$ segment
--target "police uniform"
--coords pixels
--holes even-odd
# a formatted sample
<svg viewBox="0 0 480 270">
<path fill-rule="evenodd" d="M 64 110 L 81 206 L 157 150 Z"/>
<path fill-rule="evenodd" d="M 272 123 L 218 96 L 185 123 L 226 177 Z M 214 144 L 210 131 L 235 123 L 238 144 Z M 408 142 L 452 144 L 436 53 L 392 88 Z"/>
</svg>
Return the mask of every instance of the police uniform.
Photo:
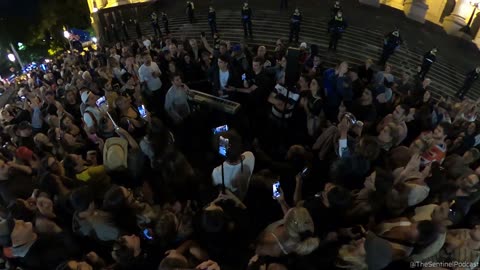
<svg viewBox="0 0 480 270">
<path fill-rule="evenodd" d="M 247 31 L 247 29 L 250 36 L 251 37 L 253 37 L 252 30 L 252 23 L 251 21 L 252 11 L 250 7 L 244 5 L 242 8 L 241 12 L 243 28 L 244 28 L 244 36 L 246 37 L 248 36 Z"/>
<path fill-rule="evenodd" d="M 186 12 L 190 23 L 193 23 L 194 21 L 194 5 L 192 1 L 187 1 L 187 3 Z"/>
<path fill-rule="evenodd" d="M 111 24 L 111 31 L 113 32 L 115 40 L 114 41 L 114 42 L 118 42 L 122 40 L 120 38 L 118 32 L 114 24 Z"/>
<path fill-rule="evenodd" d="M 150 17 L 151 17 L 151 24 L 154 31 L 155 36 L 162 36 L 161 30 L 160 28 L 157 14 L 154 12 L 153 12 Z"/>
<path fill-rule="evenodd" d="M 162 20 L 166 34 L 168 35 L 170 33 L 169 28 L 169 22 L 168 17 L 166 13 L 162 13 Z"/>
<path fill-rule="evenodd" d="M 332 50 L 336 51 L 338 42 L 347 27 L 347 23 L 346 22 L 343 18 L 343 16 L 335 16 L 335 17 L 331 19 L 328 25 L 328 31 L 330 34 L 329 50 L 334 49 Z"/>
<path fill-rule="evenodd" d="M 292 16 L 291 17 L 290 29 L 289 42 L 292 42 L 293 36 L 295 36 L 295 42 L 299 43 L 299 39 L 300 25 L 302 20 L 302 16 L 300 12 L 294 12 Z"/>
<path fill-rule="evenodd" d="M 419 70 L 418 77 L 423 80 L 431 67 L 431 66 L 436 60 L 436 50 L 432 50 L 424 54 L 423 60 L 420 71 Z"/>
<path fill-rule="evenodd" d="M 125 40 L 129 40 L 131 38 L 129 38 L 127 25 L 125 21 L 122 21 L 122 28 L 125 39 Z"/>
<path fill-rule="evenodd" d="M 476 68 L 468 73 L 466 76 L 463 86 L 459 89 L 455 95 L 456 96 L 462 99 L 463 99 L 473 85 L 475 81 L 479 78 L 480 74 L 480 70 L 479 68 Z"/>
<path fill-rule="evenodd" d="M 395 51 L 399 48 L 402 43 L 402 38 L 401 40 L 400 34 L 398 30 L 396 30 L 386 35 L 384 39 L 383 51 L 379 61 L 380 66 L 381 65 L 385 65 L 391 55 L 393 55 Z"/>
<path fill-rule="evenodd" d="M 142 34 L 140 25 L 137 20 L 134 20 L 136 31 L 138 40 L 139 39 L 143 38 L 142 37 Z"/>
<path fill-rule="evenodd" d="M 212 7 L 212 10 L 209 10 L 208 15 L 208 21 L 211 31 L 212 36 L 217 32 L 216 17 L 216 13 L 214 9 Z"/>
</svg>

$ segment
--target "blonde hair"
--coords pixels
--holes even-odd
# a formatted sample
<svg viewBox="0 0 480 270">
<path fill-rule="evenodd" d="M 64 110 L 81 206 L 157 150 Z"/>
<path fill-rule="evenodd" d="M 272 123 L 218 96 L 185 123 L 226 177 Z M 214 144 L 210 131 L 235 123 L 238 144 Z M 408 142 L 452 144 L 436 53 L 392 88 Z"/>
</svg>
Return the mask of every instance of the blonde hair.
<svg viewBox="0 0 480 270">
<path fill-rule="evenodd" d="M 365 261 L 365 257 L 351 252 L 351 244 L 346 244 L 348 245 L 343 245 L 339 250 L 337 257 L 336 267 L 344 269 L 357 270 L 365 270 L 369 269 Z"/>
<path fill-rule="evenodd" d="M 319 244 L 319 239 L 313 236 L 314 228 L 314 224 L 312 219 L 309 213 L 306 208 L 300 207 L 294 207 L 288 212 L 285 217 L 285 221 L 284 225 L 287 233 L 290 238 L 296 239 L 300 242 L 296 246 L 294 252 L 299 255 L 307 255 L 317 248 Z M 311 235 L 306 238 L 304 238 L 305 233 Z"/>
</svg>

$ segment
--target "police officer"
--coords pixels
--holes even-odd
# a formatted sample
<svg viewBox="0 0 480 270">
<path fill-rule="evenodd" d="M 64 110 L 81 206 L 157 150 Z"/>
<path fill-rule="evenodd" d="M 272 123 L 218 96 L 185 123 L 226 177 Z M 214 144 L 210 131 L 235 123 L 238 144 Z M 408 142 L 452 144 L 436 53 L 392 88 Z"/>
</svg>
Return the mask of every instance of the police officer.
<svg viewBox="0 0 480 270">
<path fill-rule="evenodd" d="M 244 32 L 244 36 L 246 37 L 248 36 L 247 31 L 247 29 L 250 36 L 250 38 L 253 38 L 252 31 L 252 23 L 251 21 L 252 11 L 248 4 L 248 2 L 244 2 L 244 4 L 241 11 L 242 21 Z"/>
<path fill-rule="evenodd" d="M 342 33 L 344 33 L 346 28 L 347 28 L 347 24 L 343 17 L 342 11 L 338 11 L 335 17 L 331 19 L 328 25 L 328 31 L 330 35 L 329 50 L 331 50 L 336 51 L 337 47 L 338 41 L 341 37 Z"/>
<path fill-rule="evenodd" d="M 337 16 L 335 15 L 339 12 L 337 11 L 341 11 L 343 12 L 342 8 L 340 4 L 340 1 L 335 1 L 334 5 L 331 9 L 331 15 L 332 17 Z"/>
<path fill-rule="evenodd" d="M 297 7 L 291 17 L 290 30 L 289 41 L 291 44 L 293 37 L 294 35 L 295 37 L 295 42 L 297 43 L 299 42 L 299 38 L 300 26 L 302 20 L 302 16 Z"/>
<path fill-rule="evenodd" d="M 469 72 L 466 76 L 463 86 L 459 89 L 455 95 L 457 97 L 461 99 L 463 99 L 473 85 L 476 80 L 478 79 L 480 72 L 480 67 L 476 67 L 475 69 Z"/>
<path fill-rule="evenodd" d="M 437 48 L 434 48 L 428 52 L 425 53 L 423 57 L 422 65 L 421 66 L 418 74 L 417 74 L 420 79 L 423 80 L 434 62 L 436 61 L 436 58 Z"/>
<path fill-rule="evenodd" d="M 382 54 L 379 60 L 378 64 L 383 66 L 388 60 L 390 56 L 394 54 L 395 51 L 399 48 L 402 43 L 403 42 L 398 29 L 397 29 L 386 35 L 384 39 L 383 50 Z"/>
<path fill-rule="evenodd" d="M 122 21 L 122 29 L 125 39 L 125 40 L 129 40 L 130 39 L 128 34 L 128 30 L 126 22 L 123 19 Z"/>
<path fill-rule="evenodd" d="M 150 16 L 151 20 L 151 24 L 154 31 L 155 36 L 162 36 L 161 30 L 159 24 L 158 16 L 157 16 L 156 12 L 153 12 Z"/>
<path fill-rule="evenodd" d="M 162 12 L 162 20 L 164 27 L 165 31 L 167 35 L 170 34 L 169 27 L 169 22 L 167 14 L 164 12 Z"/>
<path fill-rule="evenodd" d="M 111 26 L 111 31 L 112 31 L 114 35 L 114 40 L 115 38 L 114 42 L 118 42 L 121 41 L 121 40 L 116 27 L 115 24 L 112 23 Z"/>
<path fill-rule="evenodd" d="M 187 1 L 186 12 L 190 23 L 193 23 L 194 21 L 194 6 L 193 1 Z"/>
<path fill-rule="evenodd" d="M 211 30 L 212 38 L 214 34 L 215 33 L 217 32 L 216 17 L 216 13 L 213 7 L 211 6 L 209 7 L 208 18 L 208 22 Z"/>
<path fill-rule="evenodd" d="M 135 19 L 134 18 L 134 22 L 137 35 L 137 38 L 140 39 L 142 38 L 142 34 L 141 29 L 139 22 Z"/>
</svg>

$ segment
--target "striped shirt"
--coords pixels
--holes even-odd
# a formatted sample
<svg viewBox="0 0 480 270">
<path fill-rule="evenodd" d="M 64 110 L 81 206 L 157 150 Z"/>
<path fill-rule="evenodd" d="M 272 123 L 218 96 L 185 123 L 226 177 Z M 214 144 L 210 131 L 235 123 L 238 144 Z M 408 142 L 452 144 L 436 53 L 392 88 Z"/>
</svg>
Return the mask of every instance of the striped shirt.
<svg viewBox="0 0 480 270">
<path fill-rule="evenodd" d="M 282 110 L 281 110 L 275 106 L 272 106 L 272 114 L 276 117 L 281 118 L 285 117 L 286 118 L 291 118 L 292 115 L 296 104 L 299 100 L 301 96 L 297 93 L 293 91 L 289 91 L 288 89 L 283 86 L 279 84 L 277 84 L 273 92 L 276 94 L 274 99 L 280 100 L 287 104 L 288 104 L 283 112 Z"/>
</svg>

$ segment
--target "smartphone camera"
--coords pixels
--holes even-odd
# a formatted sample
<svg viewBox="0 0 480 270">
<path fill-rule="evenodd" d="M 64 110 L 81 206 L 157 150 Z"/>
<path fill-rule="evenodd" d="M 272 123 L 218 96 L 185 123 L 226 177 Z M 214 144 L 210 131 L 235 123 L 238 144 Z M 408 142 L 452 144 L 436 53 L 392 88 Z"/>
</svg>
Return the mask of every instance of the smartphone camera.
<svg viewBox="0 0 480 270">
<path fill-rule="evenodd" d="M 227 154 L 227 153 L 229 146 L 229 139 L 225 138 L 221 136 L 220 135 L 219 142 L 219 154 L 225 157 Z"/>
<path fill-rule="evenodd" d="M 242 81 L 245 81 L 246 79 L 246 74 L 244 74 L 246 73 L 242 74 Z"/>
<path fill-rule="evenodd" d="M 308 175 L 310 171 L 311 170 L 307 167 L 305 167 L 300 174 L 302 178 L 306 178 Z"/>
<path fill-rule="evenodd" d="M 225 132 L 229 130 L 228 127 L 228 125 L 224 125 L 217 127 L 212 130 L 214 135 Z"/>
<path fill-rule="evenodd" d="M 96 103 L 97 107 L 103 107 L 106 103 L 106 98 L 107 97 L 103 96 L 101 97 L 98 99 L 97 99 Z"/>
<path fill-rule="evenodd" d="M 140 115 L 142 118 L 146 118 L 147 114 L 146 109 L 144 105 L 140 105 L 139 107 L 138 105 L 138 110 L 140 114 Z"/>
<path fill-rule="evenodd" d="M 280 190 L 280 183 L 281 182 L 277 181 L 273 184 L 272 189 L 273 187 L 273 197 L 275 198 L 279 198 L 281 194 L 280 193 L 279 188 Z"/>
<path fill-rule="evenodd" d="M 145 239 L 149 240 L 153 240 L 153 233 L 151 229 L 147 228 L 145 228 L 142 232 L 143 235 Z"/>
<path fill-rule="evenodd" d="M 26 96 L 22 95 L 24 96 L 21 96 L 20 98 L 22 102 L 26 101 Z"/>
</svg>

